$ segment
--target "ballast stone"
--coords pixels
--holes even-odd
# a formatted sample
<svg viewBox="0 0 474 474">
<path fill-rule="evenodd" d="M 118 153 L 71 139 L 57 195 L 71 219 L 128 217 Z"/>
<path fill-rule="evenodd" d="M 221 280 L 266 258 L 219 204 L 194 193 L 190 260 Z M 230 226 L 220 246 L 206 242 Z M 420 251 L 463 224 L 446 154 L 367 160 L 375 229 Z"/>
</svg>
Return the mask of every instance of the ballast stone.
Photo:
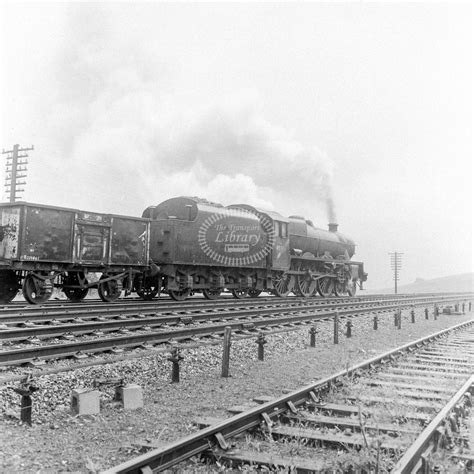
<svg viewBox="0 0 474 474">
<path fill-rule="evenodd" d="M 87 388 L 79 388 L 72 390 L 71 399 L 71 407 L 74 412 L 80 415 L 91 415 L 100 413 L 100 392 L 96 390 L 92 390 Z"/>
<path fill-rule="evenodd" d="M 128 385 L 116 387 L 115 399 L 121 402 L 124 409 L 128 410 L 132 410 L 144 407 L 143 406 L 143 398 L 142 387 L 136 384 L 128 384 Z"/>
</svg>

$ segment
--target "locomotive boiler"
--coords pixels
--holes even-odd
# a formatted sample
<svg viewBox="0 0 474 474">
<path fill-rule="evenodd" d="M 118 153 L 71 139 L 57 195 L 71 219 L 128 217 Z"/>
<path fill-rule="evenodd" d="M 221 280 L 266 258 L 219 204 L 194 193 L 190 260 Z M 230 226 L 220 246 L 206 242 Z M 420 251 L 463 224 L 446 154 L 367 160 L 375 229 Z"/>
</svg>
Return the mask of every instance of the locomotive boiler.
<svg viewBox="0 0 474 474">
<path fill-rule="evenodd" d="M 365 281 L 367 276 L 364 271 L 362 262 L 350 261 L 355 252 L 355 245 L 353 241 L 337 231 L 338 225 L 330 222 L 328 231 L 315 227 L 311 221 L 299 216 L 290 216 L 289 232 L 290 236 L 290 251 L 292 255 L 291 270 L 296 277 L 293 286 L 298 294 L 302 296 L 311 296 L 316 291 L 322 296 L 327 297 L 334 293 L 337 296 L 348 295 L 353 296 L 356 291 L 357 283 L 361 284 Z"/>
</svg>

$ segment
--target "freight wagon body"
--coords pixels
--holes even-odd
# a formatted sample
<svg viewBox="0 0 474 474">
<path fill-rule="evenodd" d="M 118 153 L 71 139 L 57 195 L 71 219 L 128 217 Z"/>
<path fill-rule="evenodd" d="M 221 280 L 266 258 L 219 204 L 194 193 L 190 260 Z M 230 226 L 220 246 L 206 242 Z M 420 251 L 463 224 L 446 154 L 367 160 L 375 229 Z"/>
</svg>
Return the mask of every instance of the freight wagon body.
<svg viewBox="0 0 474 474">
<path fill-rule="evenodd" d="M 119 295 L 124 281 L 131 288 L 133 275 L 142 271 L 148 266 L 148 249 L 149 221 L 146 219 L 88 212 L 79 210 L 20 202 L 8 204 L 0 204 L 0 283 L 3 289 L 0 293 L 0 301 L 5 302 L 11 301 L 21 286 L 26 300 L 35 303 L 40 303 L 47 300 L 51 294 L 53 286 L 61 287 L 70 299 L 81 300 L 87 293 L 89 287 L 98 286 L 100 296 L 107 301 L 115 299 Z M 99 284 L 88 283 L 87 272 L 98 272 L 102 274 Z"/>
</svg>

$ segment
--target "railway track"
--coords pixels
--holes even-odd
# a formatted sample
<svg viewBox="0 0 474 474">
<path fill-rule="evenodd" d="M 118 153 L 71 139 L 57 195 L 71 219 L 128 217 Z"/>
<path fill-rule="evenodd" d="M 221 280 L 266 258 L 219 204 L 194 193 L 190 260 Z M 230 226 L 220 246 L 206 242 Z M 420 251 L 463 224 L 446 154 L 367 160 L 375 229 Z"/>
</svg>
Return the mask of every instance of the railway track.
<svg viewBox="0 0 474 474">
<path fill-rule="evenodd" d="M 410 301 L 416 298 L 452 298 L 457 297 L 461 300 L 473 296 L 467 293 L 442 293 L 440 294 L 403 295 L 372 295 L 347 298 L 343 297 L 325 298 L 307 298 L 295 297 L 277 298 L 272 296 L 253 298 L 236 299 L 231 297 L 224 297 L 217 300 L 207 300 L 199 298 L 191 298 L 185 301 L 177 302 L 170 299 L 158 299 L 151 301 L 146 301 L 134 298 L 120 300 L 111 304 L 107 304 L 97 300 L 85 300 L 80 303 L 74 303 L 67 300 L 59 301 L 50 301 L 42 305 L 29 305 L 19 302 L 6 306 L 0 307 L 0 324 L 58 318 L 71 318 L 77 316 L 92 318 L 97 315 L 132 314 L 142 312 L 153 311 L 162 313 L 169 312 L 182 312 L 221 308 L 258 307 L 262 305 L 270 305 L 275 307 L 286 306 L 316 305 L 325 306 L 342 303 L 350 304 L 355 302 L 387 300 Z"/>
<path fill-rule="evenodd" d="M 105 313 L 100 311 L 79 313 L 74 314 L 57 312 L 37 315 L 33 318 L 24 315 L 0 317 L 0 340 L 19 341 L 24 341 L 31 337 L 36 337 L 45 339 L 52 338 L 65 334 L 92 334 L 96 331 L 111 332 L 124 328 L 135 329 L 140 329 L 144 327 L 160 327 L 164 325 L 173 325 L 225 320 L 231 318 L 246 318 L 271 317 L 277 313 L 296 314 L 309 311 L 318 312 L 366 308 L 378 308 L 381 304 L 388 305 L 399 304 L 401 308 L 409 305 L 457 302 L 457 298 L 446 297 L 442 299 L 434 297 L 413 297 L 409 299 L 400 300 L 391 298 L 385 299 L 354 301 L 337 301 L 327 304 L 303 300 L 287 303 L 263 302 L 258 304 L 246 305 L 193 306 L 187 309 L 173 308 L 173 310 L 163 309 L 140 311 L 135 307 L 123 309 L 118 311 L 109 310 Z"/>
<path fill-rule="evenodd" d="M 197 461 L 186 464 L 191 456 L 202 455 L 203 468 L 216 472 L 229 467 L 243 466 L 251 470 L 258 467 L 293 469 L 297 472 L 317 472 L 330 469 L 340 469 L 353 472 L 363 469 L 378 472 L 389 470 L 394 473 L 421 472 L 439 472 L 440 463 L 446 466 L 450 459 L 470 461 L 474 454 L 464 447 L 469 440 L 460 435 L 461 424 L 471 405 L 471 394 L 474 389 L 474 319 L 403 346 L 277 398 L 264 396 L 253 399 L 252 406 L 231 408 L 232 417 L 222 420 L 210 419 L 198 420 L 199 431 L 164 447 L 155 449 L 106 471 L 107 474 L 157 472 L 175 467 L 184 469 L 198 466 Z M 448 450 L 443 458 L 439 455 L 442 447 Z"/>
<path fill-rule="evenodd" d="M 203 312 L 213 313 L 219 310 L 231 311 L 247 309 L 251 310 L 261 308 L 287 308 L 316 307 L 324 308 L 342 304 L 355 304 L 363 302 L 374 303 L 388 298 L 338 299 L 327 300 L 296 298 L 283 299 L 269 298 L 254 299 L 242 300 L 229 299 L 216 301 L 206 301 L 198 300 L 176 303 L 134 302 L 134 303 L 105 305 L 105 304 L 92 305 L 56 306 L 46 306 L 42 308 L 33 307 L 27 311 L 12 310 L 8 308 L 0 313 L 0 324 L 5 324 L 11 326 L 27 322 L 46 322 L 54 320 L 65 320 L 77 318 L 92 319 L 99 317 L 109 317 L 155 313 L 164 315 L 189 314 Z M 399 301 L 396 297 L 389 300 Z"/>
<path fill-rule="evenodd" d="M 336 309 L 340 317 L 351 317 L 374 312 L 381 313 L 409 307 L 439 304 L 460 303 L 459 297 L 448 296 L 436 297 L 417 296 L 401 300 L 397 298 L 345 302 L 332 302 L 328 305 L 312 304 L 310 300 L 300 300 L 300 304 L 295 307 L 293 301 L 290 306 L 267 304 L 249 307 L 208 307 L 203 311 L 190 306 L 189 310 L 174 311 L 170 314 L 146 313 L 117 314 L 117 320 L 101 316 L 95 320 L 83 319 L 77 315 L 73 318 L 68 314 L 64 321 L 75 321 L 60 324 L 54 319 L 45 321 L 38 319 L 42 324 L 27 323 L 24 327 L 11 327 L 4 325 L 0 331 L 0 340 L 4 346 L 0 353 L 0 366 L 19 365 L 27 363 L 40 363 L 46 360 L 71 357 L 84 358 L 91 354 L 110 351 L 117 352 L 127 348 L 151 349 L 155 345 L 166 344 L 172 341 L 193 341 L 222 336 L 226 326 L 230 326 L 237 335 L 252 336 L 263 330 L 296 330 L 315 321 L 333 317 Z M 15 348 L 9 349 L 13 341 L 26 342 Z M 106 334 L 119 331 L 118 335 Z M 46 343 L 53 337 L 52 343 Z"/>
</svg>

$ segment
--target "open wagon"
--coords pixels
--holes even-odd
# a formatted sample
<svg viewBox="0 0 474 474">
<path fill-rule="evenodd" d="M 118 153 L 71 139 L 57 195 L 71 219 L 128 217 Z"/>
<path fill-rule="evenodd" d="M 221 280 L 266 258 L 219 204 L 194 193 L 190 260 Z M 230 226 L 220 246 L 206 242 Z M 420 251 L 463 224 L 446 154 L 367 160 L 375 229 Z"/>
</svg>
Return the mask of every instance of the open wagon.
<svg viewBox="0 0 474 474">
<path fill-rule="evenodd" d="M 31 303 L 42 303 L 51 297 L 53 287 L 60 287 L 70 300 L 81 301 L 92 287 L 97 287 L 99 295 L 103 301 L 113 301 L 119 297 L 123 288 L 128 293 L 138 291 L 148 265 L 149 219 L 88 212 L 72 209 L 20 202 L 0 204 L 0 303 L 9 303 L 21 288 L 25 299 Z"/>
</svg>

